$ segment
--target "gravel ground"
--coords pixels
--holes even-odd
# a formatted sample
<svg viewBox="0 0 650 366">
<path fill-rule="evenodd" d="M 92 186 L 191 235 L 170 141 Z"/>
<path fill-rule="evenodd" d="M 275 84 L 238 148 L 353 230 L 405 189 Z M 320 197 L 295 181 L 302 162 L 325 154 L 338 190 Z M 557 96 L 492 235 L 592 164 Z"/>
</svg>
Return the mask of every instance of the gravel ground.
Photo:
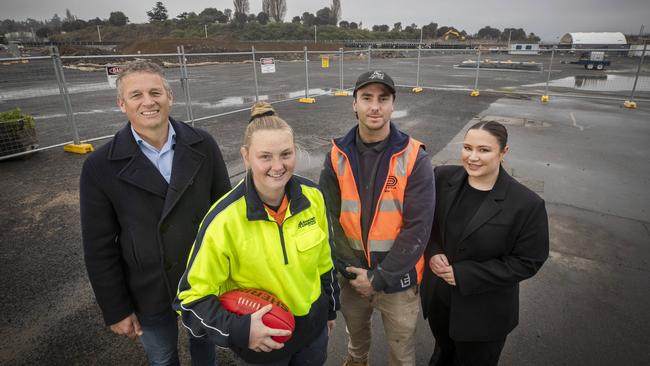
<svg viewBox="0 0 650 366">
<path fill-rule="evenodd" d="M 0 276 L 3 296 L 0 305 L 0 365 L 30 365 L 37 364 L 60 365 L 138 365 L 146 362 L 140 345 L 112 334 L 103 323 L 85 272 L 80 241 L 78 179 L 85 156 L 71 154 L 55 149 L 38 153 L 23 160 L 0 162 L 0 183 L 3 188 L 0 198 L 2 229 L 0 233 Z M 405 88 L 398 93 L 394 120 L 401 128 L 424 142 L 432 156 L 449 142 L 467 122 L 487 107 L 495 98 L 470 99 L 465 93 L 443 93 L 409 94 Z M 351 109 L 351 98 L 322 97 L 313 105 L 300 104 L 294 101 L 276 104 L 276 109 L 295 129 L 296 137 L 303 150 L 299 173 L 316 180 L 330 138 L 345 133 L 355 122 Z M 238 179 L 237 173 L 241 172 L 238 151 L 247 119 L 247 114 L 239 113 L 198 125 L 214 135 L 221 147 L 233 179 Z M 219 351 L 220 364 L 230 364 L 231 357 L 227 351 Z M 344 325 L 342 320 L 335 333 L 339 344 L 343 338 Z M 332 362 L 342 357 L 338 352 L 330 357 Z M 187 363 L 187 354 L 182 352 L 183 363 Z M 341 349 L 335 342 L 331 342 L 331 348 Z"/>
</svg>

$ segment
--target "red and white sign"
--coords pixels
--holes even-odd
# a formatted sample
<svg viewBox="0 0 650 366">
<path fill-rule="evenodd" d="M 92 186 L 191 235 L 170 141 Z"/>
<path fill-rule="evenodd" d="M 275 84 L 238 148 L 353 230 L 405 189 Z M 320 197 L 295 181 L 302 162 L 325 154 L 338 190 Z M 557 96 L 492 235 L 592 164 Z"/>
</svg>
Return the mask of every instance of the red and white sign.
<svg viewBox="0 0 650 366">
<path fill-rule="evenodd" d="M 261 73 L 273 73 L 277 70 L 275 70 L 275 66 L 274 59 L 272 58 L 260 58 L 260 61 Z"/>
<path fill-rule="evenodd" d="M 111 88 L 116 88 L 116 81 L 119 75 L 122 70 L 123 69 L 119 66 L 108 65 L 107 67 L 106 65 L 106 71 L 108 83 Z"/>
</svg>

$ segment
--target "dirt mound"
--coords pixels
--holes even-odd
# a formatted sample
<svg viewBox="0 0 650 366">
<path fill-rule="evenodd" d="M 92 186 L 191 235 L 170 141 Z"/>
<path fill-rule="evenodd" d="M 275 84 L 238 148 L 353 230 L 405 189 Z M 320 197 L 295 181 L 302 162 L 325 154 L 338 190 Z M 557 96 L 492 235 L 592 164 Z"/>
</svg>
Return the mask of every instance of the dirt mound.
<svg viewBox="0 0 650 366">
<path fill-rule="evenodd" d="M 251 50 L 251 46 L 255 46 L 255 49 L 261 51 L 302 51 L 305 45 L 310 49 L 332 51 L 338 50 L 343 45 L 335 43 L 315 43 L 307 41 L 294 41 L 290 42 L 274 41 L 241 41 L 227 37 L 217 37 L 215 38 L 165 38 L 154 40 L 145 40 L 122 44 L 116 50 L 118 54 L 135 54 L 140 53 L 144 54 L 173 53 L 177 53 L 177 46 L 183 45 L 186 53 L 217 52 L 246 52 Z"/>
</svg>

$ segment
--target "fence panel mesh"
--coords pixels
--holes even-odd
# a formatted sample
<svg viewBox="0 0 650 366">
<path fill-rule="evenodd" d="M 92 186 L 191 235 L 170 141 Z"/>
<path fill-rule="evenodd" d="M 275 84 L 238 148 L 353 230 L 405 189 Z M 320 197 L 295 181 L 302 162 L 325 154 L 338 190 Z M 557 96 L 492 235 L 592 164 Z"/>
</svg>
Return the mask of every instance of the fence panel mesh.
<svg viewBox="0 0 650 366">
<path fill-rule="evenodd" d="M 180 47 L 178 53 L 147 55 L 61 56 L 63 75 L 79 137 L 83 141 L 114 134 L 127 120 L 116 105 L 116 90 L 109 85 L 105 67 L 137 59 L 147 59 L 163 65 L 174 96 L 171 114 L 174 118 L 208 124 L 227 113 L 249 109 L 256 99 L 272 102 L 305 97 L 308 80 L 310 98 L 332 93 L 341 89 L 341 72 L 344 89 L 352 89 L 358 75 L 370 69 L 382 69 L 392 76 L 397 85 L 410 88 L 420 86 L 426 89 L 459 90 L 468 91 L 476 88 L 481 91 L 504 94 L 553 95 L 615 99 L 620 101 L 650 98 L 650 57 L 646 57 L 641 65 L 641 50 L 638 46 L 632 50 L 593 50 L 545 49 L 532 51 L 527 54 L 515 54 L 499 48 L 422 48 L 396 48 L 360 48 L 341 52 L 337 50 L 307 50 L 308 64 L 306 66 L 304 50 L 240 52 L 224 53 L 184 53 Z M 50 55 L 29 58 L 0 60 L 0 113 L 18 108 L 35 117 L 35 133 L 23 124 L 4 125 L 0 128 L 21 130 L 13 134 L 5 132 L 0 139 L 0 147 L 7 151 L 55 146 L 72 141 L 74 135 L 57 79 L 56 64 Z M 262 73 L 261 59 L 272 59 L 276 72 Z M 481 55 L 477 82 L 476 65 L 479 50 Z M 590 64 L 589 60 L 594 57 L 607 62 Z"/>
</svg>

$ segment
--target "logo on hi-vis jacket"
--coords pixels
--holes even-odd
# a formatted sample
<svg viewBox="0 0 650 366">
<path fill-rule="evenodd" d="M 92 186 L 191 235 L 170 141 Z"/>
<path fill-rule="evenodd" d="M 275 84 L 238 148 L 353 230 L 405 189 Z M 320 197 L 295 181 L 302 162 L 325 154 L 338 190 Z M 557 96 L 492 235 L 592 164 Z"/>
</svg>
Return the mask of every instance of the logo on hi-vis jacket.
<svg viewBox="0 0 650 366">
<path fill-rule="evenodd" d="M 301 229 L 308 226 L 314 225 L 316 224 L 316 220 L 315 217 L 311 217 L 311 218 L 304 220 L 300 221 L 298 225 L 298 228 Z"/>
<path fill-rule="evenodd" d="M 385 187 L 384 192 L 388 192 L 397 189 L 397 184 L 398 182 L 396 177 L 391 175 L 387 179 Z"/>
</svg>

